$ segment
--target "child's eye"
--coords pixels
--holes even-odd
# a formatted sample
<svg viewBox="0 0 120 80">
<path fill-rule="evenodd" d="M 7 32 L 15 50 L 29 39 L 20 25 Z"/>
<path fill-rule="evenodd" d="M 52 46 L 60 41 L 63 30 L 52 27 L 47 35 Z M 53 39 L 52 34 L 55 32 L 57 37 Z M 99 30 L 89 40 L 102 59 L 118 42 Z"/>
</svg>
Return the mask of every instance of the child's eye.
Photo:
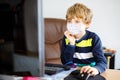
<svg viewBox="0 0 120 80">
<path fill-rule="evenodd" d="M 81 22 L 77 20 L 78 21 L 74 21 L 77 23 Z"/>
<path fill-rule="evenodd" d="M 68 24 L 69 23 L 73 22 L 71 20 L 67 20 Z"/>
</svg>

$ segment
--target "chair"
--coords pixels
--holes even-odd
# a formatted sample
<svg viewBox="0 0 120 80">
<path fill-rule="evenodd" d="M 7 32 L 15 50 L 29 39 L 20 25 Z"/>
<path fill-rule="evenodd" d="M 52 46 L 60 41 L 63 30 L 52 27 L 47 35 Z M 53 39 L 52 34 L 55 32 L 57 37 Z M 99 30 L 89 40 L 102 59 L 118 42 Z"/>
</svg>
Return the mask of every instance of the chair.
<svg viewBox="0 0 120 80">
<path fill-rule="evenodd" d="M 48 63 L 53 63 L 62 64 L 61 61 L 60 57 L 61 51 L 61 44 L 64 33 L 64 32 L 66 29 L 66 21 L 64 19 L 50 18 L 46 18 L 44 19 L 45 33 L 45 62 Z"/>
</svg>

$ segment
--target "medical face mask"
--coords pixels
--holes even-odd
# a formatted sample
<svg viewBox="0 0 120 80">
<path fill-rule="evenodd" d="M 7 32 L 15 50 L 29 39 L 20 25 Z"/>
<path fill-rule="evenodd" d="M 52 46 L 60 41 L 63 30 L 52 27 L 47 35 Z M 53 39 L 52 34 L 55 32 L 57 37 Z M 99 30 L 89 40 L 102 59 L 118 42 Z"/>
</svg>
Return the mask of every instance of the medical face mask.
<svg viewBox="0 0 120 80">
<path fill-rule="evenodd" d="M 82 29 L 81 31 L 81 26 L 83 25 L 77 24 L 67 23 L 67 28 L 70 33 L 74 35 L 81 33 Z"/>
</svg>

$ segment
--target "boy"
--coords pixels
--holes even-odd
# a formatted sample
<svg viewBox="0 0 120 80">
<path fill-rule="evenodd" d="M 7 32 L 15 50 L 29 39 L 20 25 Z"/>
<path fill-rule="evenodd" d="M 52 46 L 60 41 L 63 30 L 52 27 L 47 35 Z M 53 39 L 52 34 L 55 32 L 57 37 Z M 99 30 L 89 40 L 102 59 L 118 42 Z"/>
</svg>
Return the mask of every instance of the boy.
<svg viewBox="0 0 120 80">
<path fill-rule="evenodd" d="M 93 16 L 91 10 L 84 5 L 79 3 L 77 3 L 75 4 L 69 8 L 68 8 L 66 16 L 67 25 L 67 29 L 64 33 L 65 36 L 64 37 L 62 43 L 61 56 L 61 60 L 64 65 L 68 65 L 74 67 L 75 67 L 75 63 L 77 66 L 81 66 L 81 68 L 80 72 L 86 72 L 93 76 L 101 73 L 105 71 L 106 69 L 107 64 L 106 59 L 102 50 L 102 44 L 100 39 L 97 34 L 96 34 L 93 32 L 87 30 L 87 27 L 88 29 L 91 22 Z"/>
</svg>

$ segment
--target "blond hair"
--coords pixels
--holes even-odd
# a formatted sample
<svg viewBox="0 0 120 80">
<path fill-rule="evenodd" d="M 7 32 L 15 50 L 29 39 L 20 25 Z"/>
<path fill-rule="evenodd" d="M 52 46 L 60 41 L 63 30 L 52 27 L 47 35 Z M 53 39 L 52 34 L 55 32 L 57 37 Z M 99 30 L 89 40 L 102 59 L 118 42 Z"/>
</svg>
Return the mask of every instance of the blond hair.
<svg viewBox="0 0 120 80">
<path fill-rule="evenodd" d="M 93 15 L 91 9 L 88 8 L 84 5 L 80 3 L 77 3 L 75 4 L 69 8 L 68 8 L 66 16 L 66 20 L 69 21 L 73 19 L 74 17 L 81 18 L 84 23 L 87 24 L 91 22 Z"/>
</svg>

